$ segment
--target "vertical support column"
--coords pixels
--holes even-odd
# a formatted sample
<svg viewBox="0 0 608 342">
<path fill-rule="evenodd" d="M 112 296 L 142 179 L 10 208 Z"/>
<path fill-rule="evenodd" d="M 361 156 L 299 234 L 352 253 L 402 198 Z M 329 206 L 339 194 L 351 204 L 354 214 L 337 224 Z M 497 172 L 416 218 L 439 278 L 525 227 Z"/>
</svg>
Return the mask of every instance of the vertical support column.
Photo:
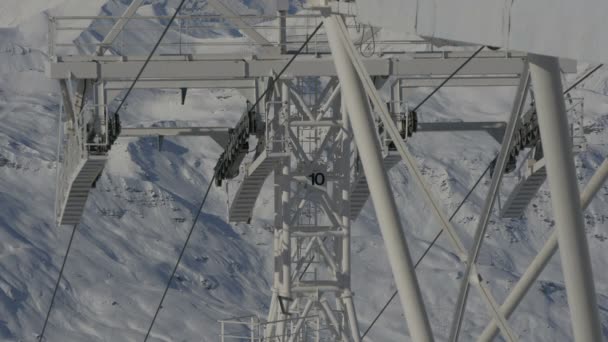
<svg viewBox="0 0 608 342">
<path fill-rule="evenodd" d="M 277 13 L 279 17 L 278 19 L 279 27 L 279 37 L 280 53 L 284 55 L 287 51 L 286 40 L 287 42 L 287 30 L 286 26 L 287 16 L 289 8 L 289 0 L 276 0 L 276 7 Z"/>
<path fill-rule="evenodd" d="M 284 217 L 287 213 L 284 213 L 284 206 L 282 202 L 282 192 L 284 188 L 284 178 L 282 175 L 283 170 L 281 166 L 276 166 L 274 170 L 274 208 L 275 210 L 273 246 L 274 250 L 273 295 L 274 307 L 271 306 L 272 321 L 280 321 L 271 325 L 270 324 L 268 337 L 283 334 L 285 326 L 281 309 L 280 297 L 283 293 L 283 264 L 284 260 L 283 258 L 282 229 Z M 256 109 L 259 113 L 263 110 L 267 119 L 266 126 L 267 148 L 274 152 L 277 148 L 275 141 L 281 138 L 282 131 L 279 127 L 279 113 L 277 105 L 273 103 L 272 117 L 270 117 L 271 108 L 267 106 L 266 100 L 269 96 L 265 96 Z M 259 99 L 260 87 L 264 87 L 262 79 L 255 79 L 255 97 Z M 273 95 L 275 90 L 271 90 Z M 274 140 L 271 143 L 270 139 Z M 272 130 L 272 133 L 268 132 Z"/>
<path fill-rule="evenodd" d="M 351 149 L 352 139 L 350 127 L 350 120 L 345 107 L 346 107 L 341 98 L 335 103 L 344 104 L 342 111 L 343 128 L 342 135 L 342 155 L 341 159 L 342 165 L 342 223 L 345 235 L 342 238 L 342 278 L 344 290 L 341 297 L 346 309 L 346 314 L 349 325 L 351 338 L 355 342 L 361 342 L 360 332 L 353 299 L 353 295 L 350 289 L 351 285 L 351 230 L 350 207 L 350 194 L 351 179 L 350 175 L 351 167 Z M 337 104 L 334 108 L 340 108 Z M 337 113 L 340 111 L 336 110 L 333 112 Z"/>
<path fill-rule="evenodd" d="M 291 244 L 290 223 L 289 206 L 291 186 L 290 175 L 290 161 L 284 161 L 279 174 L 275 172 L 275 177 L 278 176 L 281 196 L 281 236 L 279 241 L 281 253 L 280 254 L 281 275 L 280 280 L 281 285 L 279 291 L 279 302 L 278 310 L 288 310 L 289 304 L 283 298 L 291 298 Z M 285 107 L 289 107 L 289 90 L 285 82 L 277 80 L 274 87 L 281 87 L 273 89 L 273 93 L 280 91 L 281 103 L 276 103 L 278 96 L 273 96 L 274 104 L 275 137 L 275 140 L 285 140 L 288 136 L 290 110 L 284 111 Z M 281 320 L 277 327 L 277 335 L 280 335 L 279 341 L 286 341 L 287 328 L 288 330 L 286 319 L 289 317 L 280 311 L 278 317 Z M 284 125 L 279 124 L 282 118 L 284 121 Z M 277 267 L 276 263 L 280 260 L 275 260 L 275 267 Z M 284 148 L 281 145 L 280 149 Z"/>
<path fill-rule="evenodd" d="M 401 111 L 402 92 L 401 85 L 401 79 L 396 79 L 391 86 L 391 99 L 390 110 L 392 115 L 394 116 L 398 115 Z"/>
<path fill-rule="evenodd" d="M 342 194 L 341 203 L 342 201 L 342 228 L 344 231 L 344 235 L 342 238 L 342 258 L 341 270 L 344 284 L 342 286 L 345 288 L 350 288 L 351 274 L 351 231 L 350 208 L 350 164 L 351 144 L 350 121 L 345 108 L 343 108 L 342 123 L 343 123 L 342 132 L 342 153 L 341 159 L 342 184 L 341 188 Z M 341 99 L 335 103 L 342 104 L 343 101 Z M 334 115 L 337 116 L 338 111 L 334 110 Z M 334 108 L 340 108 L 337 104 Z"/>
<path fill-rule="evenodd" d="M 86 101 L 87 91 L 87 85 L 91 85 L 93 81 L 84 79 L 78 81 L 76 87 L 73 100 L 74 106 L 74 112 L 76 116 L 80 115 L 84 107 Z"/>
<path fill-rule="evenodd" d="M 254 90 L 253 91 L 254 95 L 253 99 L 251 99 L 255 104 L 257 98 L 259 98 L 261 93 L 260 90 L 260 82 L 261 82 L 259 78 L 257 78 L 252 81 Z M 266 112 L 265 107 L 260 105 L 261 103 L 265 103 L 264 99 L 263 99 L 257 103 L 255 110 L 258 114 L 259 113 Z M 261 111 L 260 108 L 264 108 L 264 111 Z"/>
<path fill-rule="evenodd" d="M 405 108 L 404 103 L 406 98 L 405 93 L 404 81 L 400 78 L 397 82 L 398 90 L 399 101 L 400 101 L 398 110 L 400 113 L 404 111 L 409 111 L 409 109 Z"/>
<path fill-rule="evenodd" d="M 287 81 L 281 81 L 281 97 L 283 114 L 287 117 L 290 115 L 291 108 L 290 107 L 290 92 L 289 88 L 288 83 Z"/>
<path fill-rule="evenodd" d="M 282 282 L 283 288 L 281 292 L 281 296 L 291 298 L 291 243 L 289 211 L 290 191 L 291 186 L 289 170 L 290 166 L 288 162 L 282 166 L 281 182 L 282 192 L 281 196 L 282 214 L 282 252 L 283 263 Z M 280 107 L 286 108 L 289 103 L 289 90 L 285 82 L 281 82 L 281 103 Z M 285 116 L 285 129 L 289 129 L 288 122 L 289 111 L 288 108 L 286 113 L 282 111 L 281 115 Z M 285 136 L 287 136 L 287 132 L 284 132 Z"/>
<path fill-rule="evenodd" d="M 96 107 L 92 109 L 96 116 L 96 120 L 93 121 L 95 125 L 99 124 L 99 131 L 95 132 L 99 134 L 100 139 L 106 143 L 108 143 L 108 139 L 107 122 L 108 118 L 106 116 L 106 102 L 105 85 L 104 81 L 100 80 L 95 84 L 95 105 Z"/>
<path fill-rule="evenodd" d="M 321 314 L 319 312 L 319 314 L 316 321 L 317 325 L 316 333 L 316 337 L 315 342 L 320 342 L 320 329 L 321 325 L 320 322 L 321 318 Z"/>
<path fill-rule="evenodd" d="M 349 290 L 345 290 L 342 296 L 346 309 L 346 312 L 348 319 L 352 340 L 355 342 L 361 342 L 360 332 L 357 319 L 353 298 L 353 293 Z"/>
<path fill-rule="evenodd" d="M 291 186 L 289 179 L 289 165 L 284 165 L 282 168 L 281 183 L 283 184 L 281 200 L 283 216 L 282 217 L 281 248 L 281 261 L 282 265 L 281 280 L 282 287 L 281 285 L 280 295 L 283 297 L 291 298 L 291 239 L 289 218 L 287 214 L 289 209 L 290 186 Z"/>
<path fill-rule="evenodd" d="M 69 91 L 67 81 L 65 80 L 59 80 L 64 110 L 67 115 L 68 124 L 68 128 L 72 130 L 75 120 L 75 116 L 73 104 Z"/>
<path fill-rule="evenodd" d="M 290 144 L 285 142 L 289 139 L 290 133 L 289 122 L 289 118 L 291 114 L 291 98 L 287 79 L 280 81 L 280 90 L 281 103 L 275 103 L 275 117 L 277 130 L 281 130 L 280 137 L 283 144 L 279 144 L 279 148 L 281 152 L 289 152 Z M 283 120 L 283 125 L 281 125 L 281 120 Z"/>
<path fill-rule="evenodd" d="M 251 342 L 255 342 L 256 335 L 255 332 L 256 325 L 255 322 L 253 315 L 251 318 L 250 325 L 250 340 Z"/>
<path fill-rule="evenodd" d="M 289 317 L 283 313 L 283 309 L 288 310 L 288 303 L 282 298 L 291 296 L 291 237 L 289 233 L 289 214 L 288 209 L 290 193 L 289 166 L 289 162 L 287 161 L 275 169 L 275 211 L 280 214 L 275 218 L 275 227 L 276 231 L 275 240 L 275 281 L 277 300 L 275 308 L 275 320 L 279 320 L 274 327 L 274 336 L 278 336 L 277 341 L 285 341 L 286 330 L 288 329 L 286 319 Z M 280 119 L 286 120 L 285 114 L 282 109 L 287 98 L 285 92 L 285 86 L 281 87 L 283 97 L 281 103 L 277 102 L 279 97 L 276 89 L 282 82 L 277 80 L 272 91 L 272 96 L 271 98 L 274 103 L 270 104 L 273 108 L 272 126 L 273 128 L 275 141 L 285 139 L 287 135 L 285 131 L 286 127 L 280 125 Z M 272 151 L 282 150 L 281 144 L 267 142 L 271 147 Z M 265 103 L 264 110 L 268 109 Z"/>
<path fill-rule="evenodd" d="M 56 32 L 56 27 L 57 25 L 56 18 L 52 16 L 49 17 L 48 38 L 48 45 L 49 57 L 52 59 L 56 57 L 55 54 L 55 45 L 57 37 Z"/>
<path fill-rule="evenodd" d="M 226 341 L 224 340 L 225 330 L 225 325 L 223 321 L 221 321 L 220 336 L 221 334 L 221 342 L 222 342 Z"/>
<path fill-rule="evenodd" d="M 282 178 L 281 175 L 282 169 L 279 167 L 275 167 L 274 172 L 274 200 L 275 214 L 273 232 L 274 267 L 273 272 L 273 290 L 278 297 L 282 279 L 281 274 L 281 253 L 282 249 L 281 244 L 281 229 L 283 220 L 282 203 L 281 198 L 282 194 L 281 183 Z M 274 320 L 278 319 L 275 315 Z"/>
<path fill-rule="evenodd" d="M 341 86 L 342 94 L 346 101 L 348 114 L 350 118 L 355 140 L 369 185 L 371 197 L 386 247 L 389 261 L 399 293 L 412 340 L 419 342 L 433 341 L 432 333 L 405 238 L 386 172 L 384 168 L 380 152 L 380 147 L 374 129 L 369 102 L 360 79 L 341 39 L 338 23 L 336 17 L 332 16 L 325 19 L 325 27 Z"/>
<path fill-rule="evenodd" d="M 104 106 L 105 104 L 105 86 L 104 81 L 98 81 L 95 85 L 95 105 L 99 107 Z"/>
<path fill-rule="evenodd" d="M 286 1 L 278 1 L 278 7 L 279 7 L 277 12 L 279 17 L 278 21 L 279 23 L 279 36 L 280 54 L 287 54 L 287 29 L 286 27 L 288 2 L 286 6 L 281 7 L 281 3 L 283 3 Z"/>
<path fill-rule="evenodd" d="M 270 322 L 276 321 L 277 313 L 277 308 L 278 302 L 276 286 L 277 284 L 276 279 L 272 291 L 272 295 L 271 302 L 267 319 L 267 323 L 264 332 L 264 336 L 267 340 L 273 335 L 274 331 L 275 324 Z"/>
<path fill-rule="evenodd" d="M 547 168 L 548 180 L 556 223 L 560 253 L 575 341 L 601 341 L 602 337 L 598 315 L 598 311 L 590 258 L 584 227 L 579 191 L 577 184 L 571 143 L 560 75 L 559 62 L 557 58 L 537 55 L 529 55 L 530 69 L 533 81 L 541 136 Z"/>
</svg>

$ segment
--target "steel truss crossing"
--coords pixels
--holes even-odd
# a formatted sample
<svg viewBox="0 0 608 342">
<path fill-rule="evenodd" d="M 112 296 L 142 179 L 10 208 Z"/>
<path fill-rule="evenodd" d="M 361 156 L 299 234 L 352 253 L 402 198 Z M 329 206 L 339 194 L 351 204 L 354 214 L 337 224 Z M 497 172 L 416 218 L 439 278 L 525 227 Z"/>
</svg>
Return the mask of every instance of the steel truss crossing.
<svg viewBox="0 0 608 342">
<path fill-rule="evenodd" d="M 405 88 L 436 86 L 471 54 L 466 52 L 393 52 L 380 56 L 362 57 L 354 44 L 346 17 L 325 8 L 317 19 L 325 22 L 323 47 L 298 58 L 283 77 L 275 81 L 273 74 L 289 60 L 286 26 L 290 21 L 283 8 L 276 17 L 279 41 L 273 41 L 219 1 L 210 1 L 227 22 L 239 29 L 257 50 L 226 55 L 193 52 L 154 56 L 135 88 L 181 89 L 184 97 L 191 88 L 236 88 L 253 103 L 267 86 L 272 91 L 256 108 L 255 126 L 264 128 L 257 132 L 256 146 L 253 161 L 233 170 L 230 179 L 240 172 L 242 180 L 230 207 L 230 221 L 249 222 L 253 214 L 253 207 L 266 179 L 274 173 L 275 222 L 273 227 L 275 264 L 271 304 L 267 318 L 256 323 L 264 328 L 258 335 L 250 334 L 251 341 L 361 341 L 351 288 L 350 227 L 368 196 L 372 198 L 411 336 L 416 341 L 433 341 L 433 335 L 387 177 L 386 171 L 401 158 L 450 239 L 453 249 L 467 269 L 463 280 L 450 340 L 457 342 L 470 284 L 478 290 L 493 320 L 479 340 L 490 340 L 499 331 L 508 342 L 518 340 L 507 320 L 560 244 L 567 287 L 575 323 L 575 337 L 581 341 L 600 340 L 591 271 L 571 159 L 567 144 L 567 125 L 556 59 L 517 53 L 482 52 L 445 86 L 518 86 L 509 123 L 414 123 L 405 103 Z M 142 0 L 134 0 L 122 17 L 114 18 L 106 38 L 86 55 L 53 55 L 46 73 L 61 84 L 66 124 L 63 130 L 63 157 L 58 180 L 57 215 L 59 224 L 76 224 L 80 219 L 90 187 L 102 171 L 109 150 L 117 137 L 159 136 L 209 136 L 222 146 L 230 146 L 235 130 L 225 127 L 121 128 L 119 118 L 108 115 L 109 104 L 130 86 L 145 60 L 141 55 L 124 55 L 113 45 L 133 18 Z M 536 94 L 540 129 L 554 207 L 560 211 L 557 230 L 502 306 L 495 300 L 477 268 L 476 261 L 514 139 L 526 116 L 522 113 L 531 82 Z M 455 130 L 485 130 L 503 144 L 475 238 L 474 249 L 467 249 L 429 189 L 404 141 L 413 131 L 428 132 Z M 581 197 L 583 207 L 587 206 L 608 175 L 605 162 Z M 51 52 L 64 46 L 52 40 L 60 28 L 56 23 L 74 18 L 55 18 L 51 22 Z M 391 82 L 391 98 L 387 107 L 378 90 L 386 81 Z M 323 86 L 312 94 L 304 93 L 312 77 Z M 574 72 L 577 64 L 562 60 L 561 71 Z M 563 188 L 556 179 L 567 181 Z"/>
<path fill-rule="evenodd" d="M 268 341 L 306 341 L 314 339 L 325 341 L 359 341 L 359 331 L 350 284 L 350 220 L 348 208 L 355 160 L 352 148 L 352 134 L 346 121 L 342 120 L 340 100 L 335 98 L 324 105 L 329 111 L 312 113 L 310 104 L 303 101 L 299 106 L 292 106 L 292 101 L 299 101 L 294 94 L 293 84 L 289 79 L 278 82 L 268 102 L 266 145 L 267 152 L 288 155 L 274 167 L 275 201 L 275 213 L 274 245 L 275 265 L 273 293 L 267 321 L 271 322 L 264 333 Z M 288 326 L 280 321 L 297 318 L 295 324 Z M 316 321 L 307 316 L 321 316 L 320 327 Z M 287 336 L 279 340 L 273 336 Z M 313 332 L 307 332 L 314 327 Z"/>
</svg>

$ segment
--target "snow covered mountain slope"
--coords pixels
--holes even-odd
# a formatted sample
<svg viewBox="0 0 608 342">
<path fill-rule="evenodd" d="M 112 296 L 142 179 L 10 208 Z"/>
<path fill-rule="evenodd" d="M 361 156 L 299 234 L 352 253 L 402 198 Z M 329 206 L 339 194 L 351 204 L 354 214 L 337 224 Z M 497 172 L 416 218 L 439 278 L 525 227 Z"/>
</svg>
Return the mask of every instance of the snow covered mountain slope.
<svg viewBox="0 0 608 342">
<path fill-rule="evenodd" d="M 160 153 L 154 139 L 120 139 L 112 151 L 109 164 L 91 195 L 70 256 L 47 332 L 47 341 L 142 341 L 146 330 L 208 182 L 221 148 L 205 138 L 167 138 Z M 34 341 L 41 328 L 70 233 L 69 228 L 55 228 L 53 218 L 59 100 L 59 87 L 45 77 L 47 15 L 120 14 L 129 1 L 92 1 L 58 0 L 46 2 L 37 1 L 1 2 L 0 11 L 0 63 L 0 341 Z M 227 223 L 226 192 L 214 186 L 152 334 L 152 341 L 216 341 L 219 332 L 216 319 L 247 314 L 266 314 L 270 298 L 271 234 L 265 229 L 272 221 L 272 191 L 265 191 L 258 201 L 253 225 L 233 226 Z M 450 214 L 498 150 L 498 144 L 485 133 L 417 134 L 411 141 L 411 148 L 434 192 Z M 479 268 L 497 298 L 501 301 L 554 228 L 546 185 L 523 219 L 500 220 L 494 216 L 482 250 Z M 191 91 L 185 106 L 181 106 L 178 92 L 156 91 L 135 91 L 124 110 L 124 125 L 178 124 L 232 125 L 243 110 L 244 100 L 236 91 Z M 361 329 L 365 329 L 395 289 L 372 208 L 369 202 L 354 225 L 353 252 L 353 284 Z M 555 258 L 510 321 L 522 341 L 570 341 L 572 336 L 559 260 Z M 444 236 L 418 267 L 419 279 L 438 340 L 446 340 L 462 267 L 458 264 L 448 241 Z M 424 106 L 420 120 L 505 120 L 513 98 L 513 89 L 470 89 L 443 89 Z M 596 73 L 575 96 L 585 96 L 587 130 L 593 145 L 576 159 L 582 186 L 608 153 L 605 146 L 608 123 L 607 71 Z M 390 175 L 414 259 L 420 256 L 439 228 L 401 163 Z M 608 261 L 608 188 L 602 189 L 585 214 L 604 332 L 608 337 L 608 276 L 604 271 Z M 393 303 L 369 335 L 371 341 L 403 341 L 407 334 L 399 304 Z M 465 243 L 469 244 L 489 182 L 485 180 L 454 220 Z M 474 340 L 490 317 L 478 296 L 472 291 L 462 341 Z M 150 14 L 170 13 L 178 1 L 147 1 L 141 11 Z M 229 3 L 240 11 L 270 11 L 267 1 L 233 1 Z M 419 89 L 408 96 L 416 104 L 430 89 Z M 19 9 L 15 15 L 4 15 L 5 3 Z M 191 6 L 190 11 L 205 11 L 204 7 Z M 513 186 L 516 180 L 507 177 L 507 186 Z"/>
</svg>

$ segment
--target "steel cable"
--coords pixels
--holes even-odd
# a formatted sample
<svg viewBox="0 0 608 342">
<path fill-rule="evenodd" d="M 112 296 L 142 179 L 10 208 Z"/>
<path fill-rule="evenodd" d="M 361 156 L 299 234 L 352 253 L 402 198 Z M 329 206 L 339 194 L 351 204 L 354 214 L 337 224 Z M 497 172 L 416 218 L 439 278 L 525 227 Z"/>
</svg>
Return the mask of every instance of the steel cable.
<svg viewBox="0 0 608 342">
<path fill-rule="evenodd" d="M 570 86 L 564 91 L 564 94 L 567 94 L 577 86 L 593 74 L 598 70 L 604 66 L 604 64 L 599 64 L 594 68 L 577 80 Z"/>
<path fill-rule="evenodd" d="M 160 44 L 180 11 L 186 0 L 182 0 L 163 32 L 142 66 L 127 92 L 118 106 L 115 112 L 115 116 L 117 116 L 124 103 L 134 88 L 135 85 L 143 73 Z M 66 252 L 54 290 L 49 308 L 46 315 L 42 330 L 38 338 L 41 342 L 44 337 L 44 335 L 53 306 L 60 282 L 62 279 L 65 266 L 78 225 L 75 225 L 72 231 Z"/>
<path fill-rule="evenodd" d="M 438 91 L 450 80 L 461 70 L 473 59 L 486 47 L 482 46 L 477 50 L 470 56 L 453 72 L 447 78 L 443 80 L 441 84 L 438 86 L 418 104 L 412 111 L 414 112 L 416 111 L 429 99 Z"/>
<path fill-rule="evenodd" d="M 267 94 L 272 88 L 277 79 L 279 79 L 301 53 L 308 44 L 312 38 L 313 38 L 323 25 L 323 21 L 321 21 L 314 30 L 311 34 L 305 41 L 294 55 L 290 59 L 282 69 L 276 76 L 270 78 L 270 84 L 262 94 L 258 98 L 255 103 L 251 106 L 250 111 L 254 110 L 254 109 Z"/>
<path fill-rule="evenodd" d="M 183 256 L 192 234 L 197 221 L 201 213 L 211 187 L 215 179 L 215 174 L 209 184 L 202 202 L 194 219 L 186 240 L 171 274 L 164 291 L 159 304 L 156 310 L 151 323 L 147 331 L 144 341 L 145 342 L 147 341 L 151 332 L 168 291 L 168 290 Z M 298 50 L 291 58 L 277 75 L 276 77 L 271 78 L 271 86 L 267 87 L 266 91 L 259 96 L 255 103 L 251 106 L 250 110 L 253 110 L 272 88 L 272 84 L 284 74 L 284 73 L 316 34 L 324 23 L 322 21 L 315 29 Z"/>
<path fill-rule="evenodd" d="M 490 170 L 491 166 L 496 159 L 496 157 L 487 167 L 463 199 L 450 217 L 448 221 L 450 222 L 456 215 L 481 181 L 488 171 Z M 361 337 L 362 340 L 368 333 L 381 316 L 398 293 L 398 291 L 396 290 L 374 319 L 370 325 L 366 330 Z M 445 229 L 441 228 L 429 245 L 422 254 L 414 265 L 414 269 L 418 268 L 417 267 L 428 253 L 442 234 Z"/>
<path fill-rule="evenodd" d="M 482 51 L 485 46 L 482 46 L 473 54 L 458 68 L 413 109 L 413 112 L 420 108 L 423 104 L 439 90 L 465 66 L 480 52 Z M 491 166 L 496 159 L 496 157 L 488 166 L 484 172 L 479 178 L 454 212 L 448 220 L 451 221 L 477 186 L 485 174 L 490 170 Z M 592 75 L 598 70 L 603 67 L 604 64 L 599 64 L 577 80 L 563 92 L 566 95 L 577 86 Z M 361 340 L 365 337 L 399 292 L 396 290 L 383 307 L 363 334 Z M 443 232 L 445 230 L 441 229 L 434 238 L 415 264 L 414 268 L 416 268 L 434 245 Z"/>
<path fill-rule="evenodd" d="M 178 7 L 176 8 L 175 12 L 166 26 L 163 31 L 160 37 L 146 59 L 139 71 L 116 110 L 114 116 L 118 115 L 119 112 L 128 97 L 134 88 L 137 82 L 142 75 L 145 69 L 158 48 L 160 44 L 164 38 L 170 27 L 186 1 L 187 0 L 182 0 Z"/>
<path fill-rule="evenodd" d="M 194 218 L 185 241 L 173 270 L 165 288 L 162 296 L 148 329 L 144 339 L 144 342 L 148 340 L 149 336 L 157 318 L 163 303 L 176 272 L 182 259 L 191 237 L 199 217 L 201 213 L 209 193 L 214 181 L 215 175 L 210 181 L 207 189 L 196 214 Z"/>
<path fill-rule="evenodd" d="M 40 335 L 38 337 L 38 341 L 43 341 L 44 336 L 46 329 L 52 310 L 58 289 L 59 286 L 62 279 L 66 263 L 71 249 L 75 234 L 77 230 L 78 224 L 73 227 L 64 258 L 60 270 L 58 278 L 56 282 L 47 313 L 44 322 Z"/>
</svg>

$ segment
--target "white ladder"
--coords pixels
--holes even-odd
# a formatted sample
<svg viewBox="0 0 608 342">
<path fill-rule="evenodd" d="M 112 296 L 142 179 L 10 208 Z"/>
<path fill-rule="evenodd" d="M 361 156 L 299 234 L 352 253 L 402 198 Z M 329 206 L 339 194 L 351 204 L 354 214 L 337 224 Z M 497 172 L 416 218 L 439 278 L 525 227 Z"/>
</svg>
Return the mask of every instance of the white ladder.
<svg viewBox="0 0 608 342">
<path fill-rule="evenodd" d="M 501 216 L 503 218 L 516 218 L 521 217 L 531 201 L 545 181 L 547 176 L 544 158 L 539 161 L 535 162 L 533 166 L 527 170 L 525 177 L 513 190 L 510 194 L 502 209 Z"/>
<path fill-rule="evenodd" d="M 64 199 L 58 212 L 59 222 L 60 225 L 71 225 L 78 224 L 80 220 L 92 185 L 95 180 L 102 172 L 107 160 L 107 156 L 89 156 L 82 159 L 74 169 L 72 175 L 67 176 L 69 180 L 66 188 L 66 192 L 63 197 Z"/>
<path fill-rule="evenodd" d="M 368 184 L 364 172 L 362 172 L 352 188 L 350 202 L 350 219 L 354 221 L 358 217 L 370 194 Z M 383 158 L 383 162 L 385 169 L 387 172 L 391 169 L 401 161 L 401 156 L 396 152 L 388 152 L 390 153 Z"/>
<path fill-rule="evenodd" d="M 285 153 L 271 153 L 264 151 L 252 164 L 247 167 L 247 171 L 243 180 L 231 204 L 229 212 L 229 222 L 248 222 L 252 216 L 255 203 L 261 191 L 263 185 L 266 179 L 274 170 L 277 164 L 287 157 Z"/>
</svg>

